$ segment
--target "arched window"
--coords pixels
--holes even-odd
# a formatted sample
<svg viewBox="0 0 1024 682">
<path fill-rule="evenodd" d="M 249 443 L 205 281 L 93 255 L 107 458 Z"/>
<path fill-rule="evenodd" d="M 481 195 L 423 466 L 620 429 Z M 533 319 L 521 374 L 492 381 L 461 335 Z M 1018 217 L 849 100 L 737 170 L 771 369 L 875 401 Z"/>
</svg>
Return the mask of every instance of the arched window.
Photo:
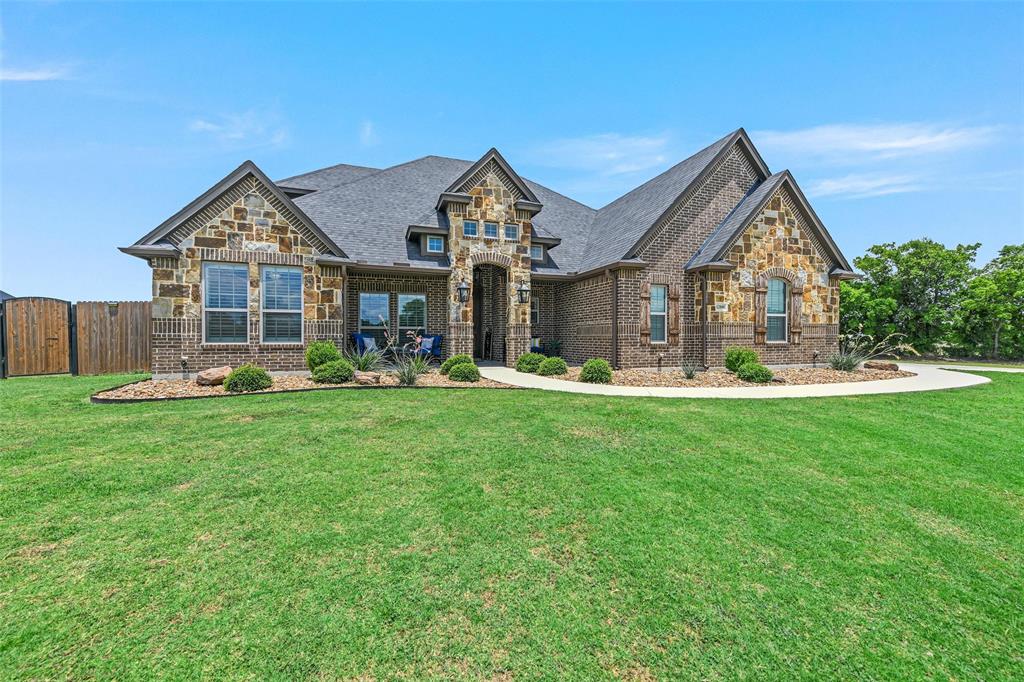
<svg viewBox="0 0 1024 682">
<path fill-rule="evenodd" d="M 767 333 L 766 342 L 787 342 L 787 299 L 787 284 L 783 279 L 773 278 L 768 281 L 766 308 Z"/>
</svg>

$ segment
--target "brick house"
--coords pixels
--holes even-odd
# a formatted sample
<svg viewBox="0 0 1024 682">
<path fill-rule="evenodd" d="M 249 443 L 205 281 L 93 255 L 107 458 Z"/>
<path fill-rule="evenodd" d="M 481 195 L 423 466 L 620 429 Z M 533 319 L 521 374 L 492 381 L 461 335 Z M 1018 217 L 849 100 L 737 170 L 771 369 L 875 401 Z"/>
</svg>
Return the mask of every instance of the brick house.
<svg viewBox="0 0 1024 682">
<path fill-rule="evenodd" d="M 839 281 L 855 275 L 788 171 L 771 173 L 742 128 L 721 139 L 597 211 L 520 176 L 494 148 L 475 162 L 430 156 L 383 169 L 340 165 L 273 182 L 249 160 L 123 252 L 148 260 L 153 272 L 152 366 L 155 376 L 179 373 L 184 358 L 190 370 L 249 361 L 276 371 L 303 369 L 303 346 L 316 338 L 348 344 L 354 331 L 382 339 L 385 329 L 402 338 L 409 332 L 444 335 L 444 354 L 462 352 L 511 365 L 535 343 L 560 352 L 571 364 L 602 356 L 617 367 L 676 366 L 683 362 L 720 367 L 727 345 L 754 347 L 767 364 L 795 364 L 823 360 L 838 344 Z"/>
</svg>

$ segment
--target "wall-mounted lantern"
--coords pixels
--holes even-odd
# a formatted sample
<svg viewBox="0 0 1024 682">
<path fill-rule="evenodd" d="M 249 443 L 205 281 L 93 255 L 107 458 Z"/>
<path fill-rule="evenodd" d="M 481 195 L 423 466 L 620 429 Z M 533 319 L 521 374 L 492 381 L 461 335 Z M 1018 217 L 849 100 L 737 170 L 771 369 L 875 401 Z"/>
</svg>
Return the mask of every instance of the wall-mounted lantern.
<svg viewBox="0 0 1024 682">
<path fill-rule="evenodd" d="M 530 287 L 525 283 L 520 283 L 517 287 L 518 300 L 520 304 L 525 304 L 529 303 L 530 297 Z"/>
<path fill-rule="evenodd" d="M 470 285 L 463 278 L 456 288 L 458 293 L 459 303 L 465 303 L 468 301 L 470 289 Z"/>
</svg>

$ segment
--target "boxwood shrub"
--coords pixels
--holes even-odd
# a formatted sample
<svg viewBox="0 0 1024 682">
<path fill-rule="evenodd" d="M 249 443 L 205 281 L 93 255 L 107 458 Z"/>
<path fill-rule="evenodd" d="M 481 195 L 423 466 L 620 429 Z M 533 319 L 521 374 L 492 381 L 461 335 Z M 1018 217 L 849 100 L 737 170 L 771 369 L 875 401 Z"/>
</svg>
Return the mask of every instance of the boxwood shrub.
<svg viewBox="0 0 1024 682">
<path fill-rule="evenodd" d="M 479 381 L 480 377 L 479 370 L 476 365 L 471 362 L 463 362 L 450 367 L 448 374 L 450 380 L 462 382 L 474 382 Z"/>
<path fill-rule="evenodd" d="M 465 363 L 473 364 L 473 360 L 471 356 L 466 354 L 456 354 L 446 359 L 442 364 L 440 368 L 440 372 L 445 375 L 448 374 L 450 369 L 455 365 Z"/>
<path fill-rule="evenodd" d="M 338 359 L 321 364 L 312 371 L 312 380 L 318 383 L 338 384 L 350 381 L 354 375 L 354 368 L 346 359 Z"/>
<path fill-rule="evenodd" d="M 225 391 L 234 392 L 251 392 L 263 390 L 270 388 L 273 382 L 267 371 L 252 364 L 244 364 L 230 372 L 224 382 Z"/>
<path fill-rule="evenodd" d="M 308 368 L 311 372 L 315 370 L 323 364 L 341 359 L 341 353 L 332 341 L 322 340 L 324 341 L 314 341 L 307 346 L 305 353 L 305 361 Z"/>
<path fill-rule="evenodd" d="M 739 367 L 736 373 L 737 377 L 745 381 L 756 383 L 767 383 L 771 381 L 773 377 L 772 371 L 763 365 L 756 362 L 748 362 Z"/>
<path fill-rule="evenodd" d="M 606 360 L 599 358 L 595 358 L 586 361 L 582 367 L 579 379 L 583 382 L 607 384 L 611 382 L 612 378 L 612 370 L 609 364 Z"/>
<path fill-rule="evenodd" d="M 724 362 L 727 369 L 732 372 L 736 373 L 742 365 L 749 363 L 759 363 L 759 358 L 757 354 L 754 350 L 742 347 L 734 346 L 726 349 Z"/>
<path fill-rule="evenodd" d="M 546 357 L 542 354 L 530 352 L 520 356 L 516 363 L 516 367 L 517 371 L 527 373 L 536 373 L 540 365 Z"/>
<path fill-rule="evenodd" d="M 563 375 L 567 373 L 568 369 L 565 361 L 559 357 L 546 357 L 540 364 L 537 373 L 543 376 Z"/>
</svg>

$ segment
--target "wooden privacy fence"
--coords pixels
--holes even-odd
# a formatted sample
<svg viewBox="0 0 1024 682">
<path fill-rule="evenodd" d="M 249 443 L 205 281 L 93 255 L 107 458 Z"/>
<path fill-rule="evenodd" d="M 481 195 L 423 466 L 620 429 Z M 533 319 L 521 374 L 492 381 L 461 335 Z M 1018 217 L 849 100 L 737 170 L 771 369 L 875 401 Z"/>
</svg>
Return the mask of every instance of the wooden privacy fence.
<svg viewBox="0 0 1024 682">
<path fill-rule="evenodd" d="M 0 378 L 46 374 L 96 374 L 150 370 L 150 336 L 151 302 L 80 302 L 76 304 L 57 299 L 36 297 L 6 299 L 0 306 Z"/>
</svg>

